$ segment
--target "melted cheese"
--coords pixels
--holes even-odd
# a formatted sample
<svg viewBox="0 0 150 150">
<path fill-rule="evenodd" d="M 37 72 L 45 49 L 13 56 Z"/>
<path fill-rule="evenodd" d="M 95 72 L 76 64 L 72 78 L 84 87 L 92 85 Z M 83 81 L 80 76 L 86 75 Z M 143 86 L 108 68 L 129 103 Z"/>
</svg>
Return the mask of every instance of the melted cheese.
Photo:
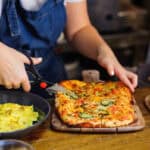
<svg viewBox="0 0 150 150">
<path fill-rule="evenodd" d="M 70 90 L 71 90 L 77 94 L 79 98 L 77 99 L 73 99 L 66 95 L 62 93 L 57 93 L 56 96 L 55 102 L 55 106 L 62 121 L 67 124 L 72 125 L 78 126 L 86 123 L 90 123 L 91 128 L 92 127 L 96 126 L 100 127 L 105 125 L 109 127 L 119 126 L 126 125 L 133 122 L 134 120 L 134 110 L 131 104 L 132 97 L 130 91 L 123 83 L 119 82 L 94 83 L 87 83 L 82 81 L 74 80 L 68 80 L 60 83 L 61 85 Z"/>
</svg>

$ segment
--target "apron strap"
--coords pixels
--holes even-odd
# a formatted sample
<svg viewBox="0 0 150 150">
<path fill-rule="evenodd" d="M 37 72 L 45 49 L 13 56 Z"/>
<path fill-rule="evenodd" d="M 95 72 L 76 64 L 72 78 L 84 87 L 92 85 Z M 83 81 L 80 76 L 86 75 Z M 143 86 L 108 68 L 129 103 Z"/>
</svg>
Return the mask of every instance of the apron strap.
<svg viewBox="0 0 150 150">
<path fill-rule="evenodd" d="M 7 13 L 8 22 L 10 30 L 11 36 L 14 37 L 21 35 L 20 34 L 20 30 L 19 25 L 18 18 L 16 10 L 16 8 L 15 4 L 16 0 L 8 0 L 7 6 L 6 10 L 7 9 L 6 13 Z"/>
<path fill-rule="evenodd" d="M 53 1 L 57 4 L 61 2 L 64 2 L 64 0 L 55 0 Z"/>
</svg>

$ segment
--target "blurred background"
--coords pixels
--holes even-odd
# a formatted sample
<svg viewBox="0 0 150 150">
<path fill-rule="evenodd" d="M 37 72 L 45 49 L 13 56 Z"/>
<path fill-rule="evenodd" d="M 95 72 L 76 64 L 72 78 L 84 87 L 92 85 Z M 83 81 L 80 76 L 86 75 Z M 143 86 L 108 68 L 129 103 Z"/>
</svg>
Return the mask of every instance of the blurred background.
<svg viewBox="0 0 150 150">
<path fill-rule="evenodd" d="M 88 0 L 88 10 L 91 21 L 98 31 L 113 50 L 121 64 L 131 71 L 136 72 L 139 76 L 139 87 L 150 86 L 150 23 L 150 0 Z M 117 77 L 110 77 L 104 69 L 100 67 L 97 63 L 78 54 L 65 42 L 63 34 L 58 41 L 58 45 L 56 51 L 62 56 L 69 79 L 81 79 L 81 71 L 87 69 L 96 69 L 100 71 L 100 78 L 103 80 L 117 80 Z"/>
</svg>

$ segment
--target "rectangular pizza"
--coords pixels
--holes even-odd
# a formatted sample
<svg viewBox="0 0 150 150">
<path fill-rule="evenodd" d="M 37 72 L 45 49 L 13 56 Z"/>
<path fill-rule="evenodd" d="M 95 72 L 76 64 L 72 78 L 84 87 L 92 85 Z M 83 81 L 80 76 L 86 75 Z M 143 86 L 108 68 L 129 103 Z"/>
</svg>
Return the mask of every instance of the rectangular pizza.
<svg viewBox="0 0 150 150">
<path fill-rule="evenodd" d="M 82 81 L 76 80 L 67 80 L 59 83 L 60 85 L 73 92 L 74 94 L 59 92 L 56 94 L 55 101 L 55 106 L 57 114 L 61 121 L 65 124 L 72 127 L 95 128 L 110 128 L 117 127 L 126 126 L 136 121 L 136 115 L 133 105 L 134 105 L 133 96 L 131 92 L 128 87 L 121 82 L 120 81 L 112 82 L 113 81 L 107 82 L 92 82 L 90 83 Z"/>
</svg>

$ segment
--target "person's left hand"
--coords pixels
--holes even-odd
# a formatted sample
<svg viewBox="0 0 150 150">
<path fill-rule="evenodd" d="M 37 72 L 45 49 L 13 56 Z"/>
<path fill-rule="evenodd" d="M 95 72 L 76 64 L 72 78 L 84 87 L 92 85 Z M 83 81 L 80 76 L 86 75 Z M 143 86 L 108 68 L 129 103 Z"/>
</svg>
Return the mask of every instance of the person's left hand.
<svg viewBox="0 0 150 150">
<path fill-rule="evenodd" d="M 114 54 L 113 54 L 111 50 L 100 50 L 100 52 L 97 58 L 97 60 L 98 64 L 105 68 L 110 76 L 116 75 L 117 77 L 129 87 L 132 92 L 134 92 L 134 90 L 136 87 L 138 83 L 138 76 L 134 73 L 125 69 L 118 61 Z M 107 47 L 105 48 L 109 49 L 111 48 Z"/>
</svg>

